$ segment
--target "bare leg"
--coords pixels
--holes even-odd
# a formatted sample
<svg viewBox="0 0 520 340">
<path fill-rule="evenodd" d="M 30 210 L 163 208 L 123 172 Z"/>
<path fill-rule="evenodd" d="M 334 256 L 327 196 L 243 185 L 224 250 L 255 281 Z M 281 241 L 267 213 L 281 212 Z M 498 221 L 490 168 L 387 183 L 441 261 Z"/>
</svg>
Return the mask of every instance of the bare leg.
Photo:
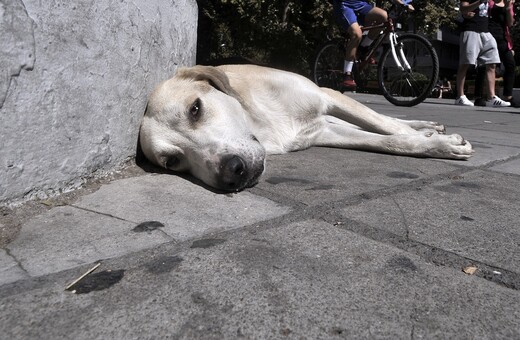
<svg viewBox="0 0 520 340">
<path fill-rule="evenodd" d="M 487 65 L 486 66 L 486 76 L 488 84 L 488 97 L 487 99 L 489 100 L 495 96 L 495 74 L 496 68 L 495 64 L 489 64 Z"/>
<path fill-rule="evenodd" d="M 388 19 L 388 15 L 386 11 L 380 8 L 376 7 L 369 11 L 365 18 L 365 25 L 379 24 L 382 23 L 386 22 Z M 382 29 L 374 29 L 369 31 L 368 36 L 370 39 L 374 40 L 378 37 L 381 30 Z"/>
<path fill-rule="evenodd" d="M 360 27 L 358 23 L 353 23 L 349 28 L 347 32 L 350 38 L 348 43 L 346 47 L 345 56 L 345 60 L 348 61 L 355 61 L 356 57 L 357 48 L 361 40 L 362 36 L 362 32 Z"/>
<path fill-rule="evenodd" d="M 467 64 L 459 65 L 459 66 L 457 74 L 457 85 L 456 83 L 457 91 L 457 96 L 459 96 L 459 97 L 464 95 L 464 87 L 466 76 L 467 71 L 470 65 Z"/>
</svg>

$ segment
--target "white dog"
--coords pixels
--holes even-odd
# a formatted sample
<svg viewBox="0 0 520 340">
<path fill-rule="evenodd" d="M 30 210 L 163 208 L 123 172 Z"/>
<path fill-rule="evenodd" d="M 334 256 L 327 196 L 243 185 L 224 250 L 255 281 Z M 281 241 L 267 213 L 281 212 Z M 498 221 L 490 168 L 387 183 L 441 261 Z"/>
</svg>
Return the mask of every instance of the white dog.
<svg viewBox="0 0 520 340">
<path fill-rule="evenodd" d="M 457 159 L 468 159 L 473 153 L 471 144 L 458 135 L 445 135 L 443 126 L 434 122 L 401 120 L 382 115 L 339 92 L 326 88 L 320 88 L 306 78 L 293 73 L 251 65 L 227 65 L 218 67 L 202 66 L 180 69 L 175 77 L 161 83 L 150 96 L 147 109 L 140 130 L 140 143 L 145 156 L 152 162 L 162 167 L 176 171 L 188 172 L 208 185 L 220 190 L 237 191 L 255 185 L 263 172 L 266 154 L 278 154 L 305 149 L 314 146 L 323 146 L 373 151 L 401 155 Z"/>
</svg>

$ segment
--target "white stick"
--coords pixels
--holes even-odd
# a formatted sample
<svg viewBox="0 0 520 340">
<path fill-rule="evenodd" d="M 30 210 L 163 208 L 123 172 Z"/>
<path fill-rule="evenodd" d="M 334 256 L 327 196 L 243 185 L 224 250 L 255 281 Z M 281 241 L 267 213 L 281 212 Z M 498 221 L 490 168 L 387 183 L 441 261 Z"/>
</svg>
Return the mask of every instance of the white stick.
<svg viewBox="0 0 520 340">
<path fill-rule="evenodd" d="M 102 263 L 97 263 L 94 267 L 90 269 L 81 276 L 74 281 L 65 288 L 65 290 L 68 290 L 76 284 L 85 277 L 91 273 L 98 268 L 101 264 Z"/>
</svg>

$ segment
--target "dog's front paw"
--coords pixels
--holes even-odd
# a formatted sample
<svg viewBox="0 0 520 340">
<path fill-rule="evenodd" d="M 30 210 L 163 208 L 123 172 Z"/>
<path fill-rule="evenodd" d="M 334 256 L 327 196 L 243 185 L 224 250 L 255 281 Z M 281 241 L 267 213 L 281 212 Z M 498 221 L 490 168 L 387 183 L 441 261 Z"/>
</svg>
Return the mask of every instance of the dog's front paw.
<svg viewBox="0 0 520 340">
<path fill-rule="evenodd" d="M 446 158 L 455 159 L 465 160 L 470 158 L 474 153 L 473 147 L 470 142 L 464 139 L 461 135 L 457 134 L 453 134 L 451 135 L 445 135 L 446 139 L 445 150 L 448 154 Z"/>
</svg>

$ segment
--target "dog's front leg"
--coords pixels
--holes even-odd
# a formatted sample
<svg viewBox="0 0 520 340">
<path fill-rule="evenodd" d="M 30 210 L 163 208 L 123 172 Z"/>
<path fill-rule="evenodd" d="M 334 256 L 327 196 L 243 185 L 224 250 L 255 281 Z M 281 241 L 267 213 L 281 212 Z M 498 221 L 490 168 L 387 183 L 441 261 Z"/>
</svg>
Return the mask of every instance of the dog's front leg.
<svg viewBox="0 0 520 340">
<path fill-rule="evenodd" d="M 382 135 L 353 128 L 347 125 L 332 123 L 327 123 L 325 127 L 315 140 L 316 146 L 323 146 L 379 152 L 391 154 L 412 156 L 454 159 L 468 159 L 474 153 L 471 144 L 463 139 L 460 135 L 455 134 L 449 135 L 438 134 L 430 131 L 426 132 L 416 132 L 413 134 L 391 135 Z"/>
</svg>

